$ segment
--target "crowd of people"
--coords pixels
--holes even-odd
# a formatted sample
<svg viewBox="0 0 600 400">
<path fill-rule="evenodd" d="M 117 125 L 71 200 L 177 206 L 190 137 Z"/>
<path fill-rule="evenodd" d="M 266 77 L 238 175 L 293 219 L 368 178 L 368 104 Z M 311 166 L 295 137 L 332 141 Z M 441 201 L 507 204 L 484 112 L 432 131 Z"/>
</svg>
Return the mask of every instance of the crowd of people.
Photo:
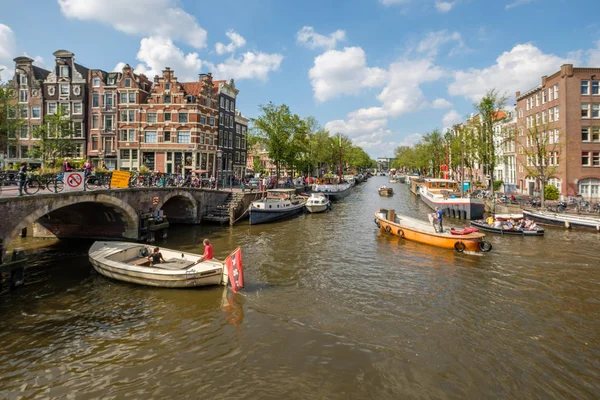
<svg viewBox="0 0 600 400">
<path fill-rule="evenodd" d="M 488 225 L 498 229 L 513 230 L 524 230 L 533 231 L 538 230 L 537 224 L 534 221 L 527 218 L 523 219 L 523 218 L 519 219 L 516 223 L 513 218 L 509 218 L 508 220 L 504 220 L 490 216 L 485 220 Z"/>
</svg>

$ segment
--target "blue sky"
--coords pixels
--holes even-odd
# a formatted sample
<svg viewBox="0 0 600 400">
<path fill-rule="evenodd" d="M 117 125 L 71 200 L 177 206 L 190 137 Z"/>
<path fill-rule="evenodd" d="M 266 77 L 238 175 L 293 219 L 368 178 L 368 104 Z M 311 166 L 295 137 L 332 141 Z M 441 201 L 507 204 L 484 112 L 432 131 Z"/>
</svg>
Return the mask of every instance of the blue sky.
<svg viewBox="0 0 600 400">
<path fill-rule="evenodd" d="M 0 17 L 0 65 L 10 69 L 15 56 L 26 54 L 38 60 L 39 65 L 51 66 L 55 49 L 66 49 L 75 53 L 78 62 L 88 67 L 111 71 L 125 62 L 152 77 L 166 66 L 173 68 L 180 80 L 195 80 L 200 72 L 211 72 L 219 79 L 234 78 L 239 89 L 238 108 L 249 117 L 258 116 L 258 105 L 270 102 L 287 104 L 300 116 L 314 116 L 333 133 L 341 132 L 350 136 L 373 157 L 391 156 L 395 147 L 416 142 L 422 134 L 453 125 L 473 111 L 472 105 L 487 89 L 496 88 L 514 98 L 515 90 L 523 91 L 539 84 L 541 75 L 554 73 L 563 63 L 600 67 L 600 23 L 597 17 L 597 0 L 347 0 L 222 0 L 218 2 L 181 0 L 30 0 L 26 6 L 4 0 Z"/>
</svg>

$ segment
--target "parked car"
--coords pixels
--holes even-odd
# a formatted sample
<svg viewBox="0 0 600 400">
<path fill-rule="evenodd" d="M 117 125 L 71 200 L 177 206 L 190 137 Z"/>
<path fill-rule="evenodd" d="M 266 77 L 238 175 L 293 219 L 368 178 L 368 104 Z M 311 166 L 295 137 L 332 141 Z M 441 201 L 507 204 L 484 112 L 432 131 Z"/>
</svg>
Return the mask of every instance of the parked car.
<svg viewBox="0 0 600 400">
<path fill-rule="evenodd" d="M 259 180 L 255 178 L 251 178 L 248 183 L 248 187 L 250 190 L 259 189 Z"/>
</svg>

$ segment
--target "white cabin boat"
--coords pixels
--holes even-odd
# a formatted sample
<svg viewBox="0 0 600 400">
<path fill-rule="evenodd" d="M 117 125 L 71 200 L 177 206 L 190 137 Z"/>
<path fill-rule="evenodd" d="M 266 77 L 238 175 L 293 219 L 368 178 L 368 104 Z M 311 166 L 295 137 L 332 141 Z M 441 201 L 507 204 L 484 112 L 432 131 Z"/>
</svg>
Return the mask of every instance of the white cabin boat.
<svg viewBox="0 0 600 400">
<path fill-rule="evenodd" d="M 352 185 L 347 182 L 341 182 L 340 184 L 338 177 L 331 178 L 323 178 L 321 183 L 316 184 L 313 188 L 313 192 L 318 193 L 322 193 L 328 196 L 332 200 L 339 200 L 347 196 L 351 191 Z"/>
<path fill-rule="evenodd" d="M 152 265 L 148 257 L 152 252 L 153 247 L 144 244 L 123 242 L 98 241 L 93 244 L 88 253 L 90 261 L 97 272 L 107 277 L 122 281 L 144 285 L 159 287 L 174 288 L 195 287 L 213 285 L 227 285 L 228 277 L 224 263 L 214 259 L 196 263 L 201 255 L 163 248 L 159 250 L 166 262 Z"/>
<path fill-rule="evenodd" d="M 307 200 L 305 206 L 308 211 L 312 213 L 316 213 L 323 212 L 331 208 L 331 203 L 329 199 L 322 193 L 312 193 L 310 197 Z"/>
<path fill-rule="evenodd" d="M 446 214 L 456 218 L 469 219 L 483 219 L 485 208 L 485 202 L 481 199 L 466 197 L 460 197 L 460 192 L 457 192 L 457 185 L 453 180 L 443 179 L 427 178 L 422 181 L 413 180 L 412 183 L 414 190 L 427 205 L 433 209 L 438 207 Z"/>
<path fill-rule="evenodd" d="M 295 189 L 272 189 L 267 191 L 267 196 L 260 200 L 252 202 L 249 209 L 249 214 L 250 224 L 253 225 L 275 221 L 285 219 L 295 215 L 304 209 L 305 201 L 295 195 Z"/>
</svg>

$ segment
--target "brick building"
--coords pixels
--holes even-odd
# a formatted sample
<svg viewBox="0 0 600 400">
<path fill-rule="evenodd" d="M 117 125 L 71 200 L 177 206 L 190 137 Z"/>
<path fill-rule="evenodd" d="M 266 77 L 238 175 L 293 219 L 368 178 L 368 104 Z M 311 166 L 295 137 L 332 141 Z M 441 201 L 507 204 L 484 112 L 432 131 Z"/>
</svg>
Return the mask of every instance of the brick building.
<svg viewBox="0 0 600 400">
<path fill-rule="evenodd" d="M 214 81 L 213 83 L 218 96 L 218 104 L 219 108 L 218 121 L 218 145 L 222 155 L 219 175 L 221 182 L 229 182 L 230 178 L 234 176 L 234 159 L 236 150 L 235 145 L 235 117 L 236 99 L 239 92 L 235 87 L 234 81 L 232 78 L 229 82 L 225 81 Z"/>
<path fill-rule="evenodd" d="M 22 119 L 22 123 L 15 132 L 9 133 L 9 140 L 10 142 L 5 150 L 6 155 L 5 164 L 9 163 L 18 164 L 23 161 L 26 161 L 34 166 L 40 165 L 42 161 L 33 159 L 29 155 L 29 151 L 36 141 L 32 134 L 35 129 L 43 123 L 44 105 L 44 98 L 43 83 L 50 72 L 33 64 L 34 60 L 28 57 L 22 56 L 14 59 L 15 65 L 15 74 L 9 86 L 15 91 L 17 97 L 19 117 Z"/>
<path fill-rule="evenodd" d="M 155 77 L 148 99 L 141 107 L 140 142 L 140 165 L 145 165 L 148 169 L 169 173 L 190 173 L 195 170 L 202 170 L 214 174 L 216 163 L 217 136 L 216 119 L 218 105 L 211 74 L 201 74 L 198 82 L 179 82 L 171 69 L 166 67 L 161 76 Z"/>
<path fill-rule="evenodd" d="M 85 157 L 87 145 L 88 119 L 88 81 L 89 69 L 76 63 L 74 54 L 66 50 L 58 50 L 53 53 L 55 60 L 55 65 L 43 82 L 44 94 L 44 116 L 54 114 L 60 110 L 64 116 L 70 118 L 73 124 L 73 140 L 75 144 L 75 149 L 69 156 L 76 159 L 81 159 Z"/>
<path fill-rule="evenodd" d="M 235 176 L 240 177 L 244 177 L 246 173 L 247 138 L 248 120 L 249 119 L 242 115 L 240 111 L 236 109 L 235 112 L 235 130 L 234 141 L 235 151 L 233 161 L 233 171 Z"/>
<path fill-rule="evenodd" d="M 570 64 L 565 64 L 554 74 L 542 77 L 540 85 L 523 93 L 517 91 L 517 129 L 516 140 L 517 176 L 519 191 L 532 195 L 539 193 L 540 183 L 528 175 L 525 167 L 535 161 L 527 156 L 532 154 L 527 150 L 532 146 L 526 132 L 536 129 L 546 138 L 545 142 L 550 145 L 549 164 L 557 169 L 557 173 L 552 176 L 549 182 L 557 187 L 563 197 L 580 195 L 587 199 L 599 200 L 600 194 L 600 68 L 575 68 Z"/>
</svg>

